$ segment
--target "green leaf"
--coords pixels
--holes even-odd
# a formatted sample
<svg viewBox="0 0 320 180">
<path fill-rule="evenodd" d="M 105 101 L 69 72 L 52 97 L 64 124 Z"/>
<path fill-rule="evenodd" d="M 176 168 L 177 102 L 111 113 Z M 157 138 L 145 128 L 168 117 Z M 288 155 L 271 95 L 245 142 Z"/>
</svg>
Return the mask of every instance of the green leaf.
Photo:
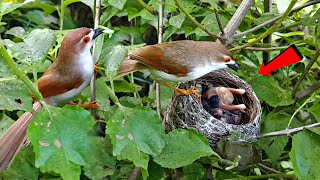
<svg viewBox="0 0 320 180">
<path fill-rule="evenodd" d="M 34 11 L 29 11 L 26 15 L 26 16 L 29 20 L 29 21 L 34 23 L 38 25 L 43 25 L 58 24 L 58 19 L 55 17 L 51 15 L 48 15 L 46 16 L 43 11 L 37 10 L 32 10 Z"/>
<path fill-rule="evenodd" d="M 8 81 L 0 82 L 0 100 L 1 98 L 0 105 L 0 110 L 4 110 L 5 109 L 9 111 L 18 110 L 20 110 L 32 112 L 32 102 L 31 93 L 25 85 L 19 80 L 14 80 L 16 81 Z"/>
<path fill-rule="evenodd" d="M 7 129 L 16 121 L 13 120 L 9 117 L 3 113 L 0 113 L 0 137 L 6 130 Z"/>
<path fill-rule="evenodd" d="M 14 27 L 6 31 L 5 33 L 8 34 L 12 35 L 19 38 L 23 39 L 27 37 L 27 33 L 24 29 L 23 27 L 17 26 L 18 27 Z"/>
<path fill-rule="evenodd" d="M 188 165 L 195 161 L 197 159 L 204 156 L 209 156 L 215 154 L 208 144 L 207 139 L 203 135 L 196 131 L 191 129 L 187 130 L 182 129 L 178 129 L 172 131 L 165 136 L 166 143 L 165 147 L 162 151 L 158 156 L 154 157 L 154 161 L 163 167 L 168 168 L 173 168 L 171 169 L 177 168 Z"/>
<path fill-rule="evenodd" d="M 164 139 L 164 129 L 155 111 L 135 108 L 135 109 L 121 106 L 116 112 L 110 119 L 107 123 L 107 133 L 110 137 L 113 145 L 113 154 L 120 159 L 127 159 L 133 162 L 136 166 L 141 167 L 147 170 L 149 158 L 147 154 L 153 155 L 154 156 L 159 154 L 163 148 L 165 144 Z"/>
<path fill-rule="evenodd" d="M 125 4 L 127 0 L 108 0 L 108 1 L 110 5 L 115 7 L 121 10 L 123 9 L 124 5 Z"/>
<path fill-rule="evenodd" d="M 201 2 L 208 3 L 215 9 L 218 10 L 218 2 L 219 4 L 218 0 L 201 0 Z"/>
<path fill-rule="evenodd" d="M 128 82 L 124 80 L 116 80 L 118 81 L 114 81 L 114 87 L 115 85 L 114 90 L 116 92 L 137 92 L 141 90 L 141 86 L 131 83 Z"/>
<path fill-rule="evenodd" d="M 6 46 L 7 48 L 11 50 L 11 55 L 15 58 L 16 58 L 21 62 L 26 63 L 30 65 L 34 62 L 38 62 L 42 60 L 46 57 L 47 53 L 52 46 L 55 41 L 55 35 L 53 31 L 48 29 L 34 29 L 28 36 L 24 41 L 25 42 L 15 43 L 7 39 L 5 40 Z"/>
<path fill-rule="evenodd" d="M 320 99 L 317 99 L 314 103 L 313 101 L 313 105 L 308 109 L 310 113 L 312 113 L 317 121 L 320 122 L 320 110 L 319 112 L 320 108 Z"/>
<path fill-rule="evenodd" d="M 1 2 L 0 5 L 0 16 L 2 16 L 15 10 L 19 8 L 24 5 L 34 1 L 35 0 L 26 0 L 22 3 L 13 3 L 12 1 L 10 2 Z"/>
<path fill-rule="evenodd" d="M 181 13 L 177 15 L 170 18 L 169 20 L 169 24 L 177 28 L 181 28 L 181 26 L 183 23 L 185 19 L 185 17 L 184 13 Z"/>
<path fill-rule="evenodd" d="M 126 48 L 122 45 L 116 45 L 118 46 L 114 46 L 111 51 L 107 56 L 106 63 L 105 62 L 106 68 L 106 72 L 108 79 L 114 79 L 116 76 L 123 61 L 126 57 L 127 56 L 127 52 Z"/>
<path fill-rule="evenodd" d="M 292 148 L 290 153 L 289 153 L 291 160 L 292 161 L 295 174 L 297 175 L 299 179 L 304 179 L 306 180 L 311 179 L 309 180 L 318 179 L 320 176 L 320 166 L 318 162 L 320 161 L 319 155 L 320 147 L 320 136 L 308 130 L 305 130 L 293 136 Z"/>
<path fill-rule="evenodd" d="M 277 84 L 279 83 L 273 79 L 275 78 L 270 77 L 260 76 L 256 76 L 248 82 L 253 88 L 255 92 L 261 101 L 264 101 L 273 107 L 282 106 L 293 104 L 293 101 L 291 97 L 291 91 L 286 90 L 282 88 Z"/>
<path fill-rule="evenodd" d="M 19 180 L 23 179 L 34 180 L 39 179 L 39 169 L 38 169 L 34 167 L 35 156 L 32 150 L 32 146 L 28 146 L 28 147 L 22 149 L 20 153 L 17 156 L 10 167 L 2 174 L 0 174 L 0 179 L 4 179 L 4 180 L 8 179 L 13 180 Z"/>
<path fill-rule="evenodd" d="M 207 29 L 211 32 L 216 34 L 220 33 L 220 29 L 214 14 L 210 13 L 211 14 L 206 15 L 204 19 L 201 21 L 201 25 L 202 23 L 206 29 Z M 199 36 L 209 36 L 208 34 L 198 27 L 193 31 Z M 228 21 L 228 19 L 223 16 L 221 16 L 220 19 L 223 27 L 225 27 Z"/>
<path fill-rule="evenodd" d="M 54 107 L 49 107 L 52 118 L 51 120 L 48 111 L 42 110 L 29 126 L 27 135 L 33 145 L 36 158 L 36 167 L 40 167 L 42 172 L 48 172 L 52 171 L 61 174 L 63 179 L 80 179 L 81 169 L 79 165 L 88 166 L 95 162 L 95 155 L 98 147 L 94 142 L 94 137 L 91 133 L 94 123 L 93 119 L 90 112 L 78 107 L 66 107 L 62 108 Z"/>
</svg>

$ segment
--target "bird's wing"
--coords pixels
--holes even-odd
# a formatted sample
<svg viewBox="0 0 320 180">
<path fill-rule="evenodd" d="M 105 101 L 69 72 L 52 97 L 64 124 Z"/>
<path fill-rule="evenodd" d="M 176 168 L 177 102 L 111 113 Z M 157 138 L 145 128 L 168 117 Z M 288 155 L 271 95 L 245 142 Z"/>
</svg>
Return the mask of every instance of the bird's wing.
<svg viewBox="0 0 320 180">
<path fill-rule="evenodd" d="M 136 60 L 145 65 L 160 71 L 166 72 L 166 73 L 178 76 L 185 76 L 189 71 L 189 67 L 185 66 L 180 62 L 186 59 L 183 58 L 184 55 L 175 50 L 177 48 L 181 49 L 177 43 L 162 43 L 164 44 L 152 45 L 143 47 L 136 50 L 130 53 L 129 54 L 129 58 L 133 60 Z"/>
<path fill-rule="evenodd" d="M 80 76 L 74 78 L 70 78 L 66 80 L 61 79 L 50 74 L 45 74 L 45 75 L 41 77 L 38 81 L 38 87 L 40 92 L 44 98 L 58 95 L 79 87 L 84 81 L 82 77 Z"/>
</svg>

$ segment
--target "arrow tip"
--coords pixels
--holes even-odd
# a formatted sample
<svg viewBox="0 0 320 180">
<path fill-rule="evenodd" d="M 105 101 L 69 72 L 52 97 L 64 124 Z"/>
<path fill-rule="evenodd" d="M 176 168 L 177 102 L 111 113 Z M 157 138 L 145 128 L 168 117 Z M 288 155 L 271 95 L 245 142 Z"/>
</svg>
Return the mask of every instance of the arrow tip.
<svg viewBox="0 0 320 180">
<path fill-rule="evenodd" d="M 271 76 L 273 75 L 269 72 L 271 71 L 268 71 L 263 62 L 261 66 L 261 67 L 258 73 L 258 74 L 266 76 Z"/>
</svg>

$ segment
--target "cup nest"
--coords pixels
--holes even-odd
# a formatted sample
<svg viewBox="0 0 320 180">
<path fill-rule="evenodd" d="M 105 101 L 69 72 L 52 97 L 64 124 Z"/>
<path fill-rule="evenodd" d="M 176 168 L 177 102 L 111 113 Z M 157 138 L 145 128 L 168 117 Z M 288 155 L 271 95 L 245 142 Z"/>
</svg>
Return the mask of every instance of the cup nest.
<svg viewBox="0 0 320 180">
<path fill-rule="evenodd" d="M 233 104 L 245 104 L 246 106 L 245 113 L 242 113 L 241 119 L 238 125 L 229 124 L 214 117 L 203 108 L 201 101 L 196 100 L 195 95 L 173 97 L 167 108 L 164 117 L 164 123 L 167 131 L 179 128 L 188 129 L 192 128 L 203 134 L 207 138 L 209 143 L 212 147 L 216 147 L 218 141 L 223 138 L 238 142 L 250 142 L 254 141 L 259 133 L 260 127 L 261 106 L 259 101 L 251 86 L 237 76 L 224 70 L 218 70 L 220 71 L 215 71 L 193 81 L 178 84 L 178 87 L 182 89 L 189 89 L 191 86 L 198 87 L 200 91 L 209 87 L 221 87 L 240 88 L 246 91 L 244 95 L 234 95 L 234 99 Z"/>
</svg>

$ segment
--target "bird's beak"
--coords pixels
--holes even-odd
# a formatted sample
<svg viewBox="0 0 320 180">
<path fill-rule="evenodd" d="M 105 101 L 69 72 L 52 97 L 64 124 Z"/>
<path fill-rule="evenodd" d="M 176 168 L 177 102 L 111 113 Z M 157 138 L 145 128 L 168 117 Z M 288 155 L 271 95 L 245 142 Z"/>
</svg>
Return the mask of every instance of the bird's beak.
<svg viewBox="0 0 320 180">
<path fill-rule="evenodd" d="M 227 64 L 228 67 L 236 71 L 241 67 L 236 63 L 234 64 Z"/>
<path fill-rule="evenodd" d="M 99 29 L 94 29 L 93 39 L 94 39 L 104 32 L 104 29 L 97 28 Z"/>
</svg>

